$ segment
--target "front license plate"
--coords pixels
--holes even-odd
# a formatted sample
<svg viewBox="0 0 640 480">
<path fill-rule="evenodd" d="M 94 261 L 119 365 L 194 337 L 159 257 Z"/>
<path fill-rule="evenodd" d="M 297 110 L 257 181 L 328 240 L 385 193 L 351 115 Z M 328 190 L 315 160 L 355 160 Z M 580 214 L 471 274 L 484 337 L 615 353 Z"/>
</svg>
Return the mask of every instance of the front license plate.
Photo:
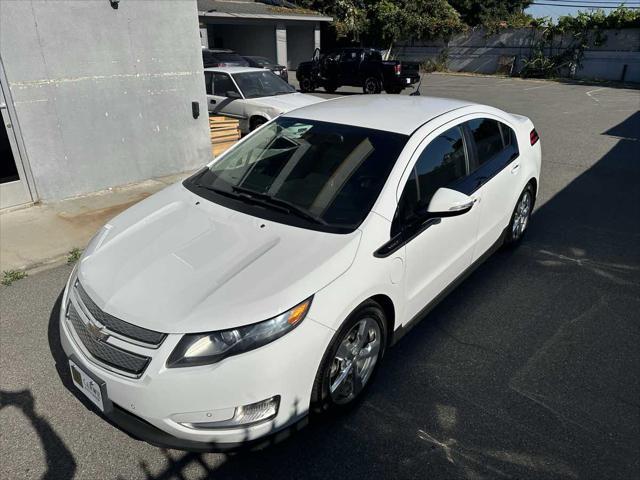
<svg viewBox="0 0 640 480">
<path fill-rule="evenodd" d="M 69 360 L 70 369 L 73 382 L 80 391 L 103 412 L 105 411 L 102 390 L 99 384 L 95 381 L 80 368 L 71 360 Z"/>
</svg>

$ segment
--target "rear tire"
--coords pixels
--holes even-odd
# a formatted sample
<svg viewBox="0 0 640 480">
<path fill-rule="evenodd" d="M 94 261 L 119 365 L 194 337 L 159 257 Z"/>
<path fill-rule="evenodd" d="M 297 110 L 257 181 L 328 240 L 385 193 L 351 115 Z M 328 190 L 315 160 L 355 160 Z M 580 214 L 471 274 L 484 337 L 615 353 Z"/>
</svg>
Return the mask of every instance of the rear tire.
<svg viewBox="0 0 640 480">
<path fill-rule="evenodd" d="M 519 244 L 523 237 L 529 224 L 535 200 L 535 190 L 533 184 L 529 183 L 522 192 L 515 207 L 505 236 L 504 245 L 507 247 L 513 247 Z"/>
<path fill-rule="evenodd" d="M 359 306 L 347 319 L 335 335 L 323 358 L 315 379 L 311 399 L 311 411 L 315 414 L 332 411 L 337 412 L 353 406 L 360 399 L 374 376 L 383 357 L 387 343 L 386 317 L 383 310 L 377 302 L 369 300 Z"/>
<path fill-rule="evenodd" d="M 363 85 L 363 90 L 364 94 L 379 94 L 382 90 L 382 85 L 379 79 L 376 77 L 371 76 L 366 78 Z"/>
</svg>

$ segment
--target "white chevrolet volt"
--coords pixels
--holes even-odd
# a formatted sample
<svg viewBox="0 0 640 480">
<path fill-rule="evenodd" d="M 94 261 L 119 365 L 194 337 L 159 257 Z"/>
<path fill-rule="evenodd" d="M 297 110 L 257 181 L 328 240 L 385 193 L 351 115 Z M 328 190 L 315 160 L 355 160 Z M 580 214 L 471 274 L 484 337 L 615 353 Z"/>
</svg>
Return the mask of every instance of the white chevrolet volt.
<svg viewBox="0 0 640 480">
<path fill-rule="evenodd" d="M 386 350 L 444 295 L 499 246 L 518 243 L 526 231 L 538 189 L 542 155 L 537 133 L 530 119 L 481 105 L 449 99 L 405 96 L 353 96 L 306 106 L 269 121 L 194 175 L 150 197 L 117 216 L 95 235 L 73 273 L 63 294 L 60 323 L 61 339 L 74 384 L 106 417 L 132 435 L 156 445 L 193 450 L 233 448 L 299 425 L 311 413 L 342 409 L 358 399 L 372 379 Z"/>
</svg>

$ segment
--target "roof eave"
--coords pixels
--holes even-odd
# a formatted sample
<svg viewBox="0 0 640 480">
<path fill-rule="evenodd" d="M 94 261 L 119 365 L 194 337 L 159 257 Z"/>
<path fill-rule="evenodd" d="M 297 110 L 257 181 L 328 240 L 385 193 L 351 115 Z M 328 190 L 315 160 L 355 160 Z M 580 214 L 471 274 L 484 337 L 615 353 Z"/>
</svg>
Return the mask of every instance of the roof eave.
<svg viewBox="0 0 640 480">
<path fill-rule="evenodd" d="M 293 15 L 271 14 L 261 14 L 239 13 L 214 12 L 200 11 L 197 13 L 201 17 L 233 18 L 248 19 L 260 19 L 283 20 L 308 21 L 323 22 L 329 22 L 333 21 L 333 17 L 318 15 L 301 15 L 297 14 Z"/>
</svg>

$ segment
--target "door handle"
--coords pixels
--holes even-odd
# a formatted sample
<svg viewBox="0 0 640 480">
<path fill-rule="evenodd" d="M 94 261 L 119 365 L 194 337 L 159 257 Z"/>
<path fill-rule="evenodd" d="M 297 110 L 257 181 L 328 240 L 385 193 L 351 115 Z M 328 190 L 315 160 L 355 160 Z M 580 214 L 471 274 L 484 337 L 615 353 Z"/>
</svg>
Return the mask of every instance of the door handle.
<svg viewBox="0 0 640 480">
<path fill-rule="evenodd" d="M 517 173 L 518 169 L 519 171 L 520 164 L 515 164 L 511 169 L 511 173 L 513 174 Z"/>
<path fill-rule="evenodd" d="M 212 104 L 216 104 L 216 100 L 215 99 L 211 99 L 210 102 Z"/>
</svg>

